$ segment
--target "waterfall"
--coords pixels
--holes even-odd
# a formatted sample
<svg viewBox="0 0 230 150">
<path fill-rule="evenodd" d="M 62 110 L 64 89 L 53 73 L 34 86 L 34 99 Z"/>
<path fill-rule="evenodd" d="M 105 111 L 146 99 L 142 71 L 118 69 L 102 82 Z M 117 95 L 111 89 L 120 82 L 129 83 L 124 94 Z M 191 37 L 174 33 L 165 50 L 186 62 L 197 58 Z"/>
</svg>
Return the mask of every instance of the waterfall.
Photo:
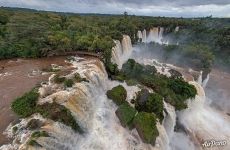
<svg viewBox="0 0 230 150">
<path fill-rule="evenodd" d="M 123 35 L 122 44 L 123 55 L 125 55 L 130 54 L 132 47 L 132 45 L 130 37 L 127 35 Z"/>
<path fill-rule="evenodd" d="M 107 90 L 117 85 L 122 84 L 127 89 L 127 101 L 130 102 L 136 92 L 140 90 L 138 86 L 128 86 L 124 83 L 109 80 L 104 66 L 102 62 L 95 58 L 86 59 L 77 57 L 72 62 L 73 71 L 66 77 L 70 77 L 76 73 L 78 73 L 90 82 L 85 82 L 75 83 L 72 88 L 64 89 L 59 86 L 54 84 L 52 80 L 53 74 L 49 79 L 48 85 L 42 85 L 41 88 L 52 87 L 51 93 L 45 94 L 39 98 L 39 103 L 50 102 L 54 101 L 64 106 L 69 109 L 74 117 L 85 132 L 83 135 L 76 133 L 70 128 L 60 123 L 45 119 L 40 116 L 35 115 L 27 119 L 23 119 L 17 124 L 18 130 L 16 134 L 12 134 L 12 125 L 7 129 L 14 139 L 14 143 L 0 147 L 1 150 L 8 149 L 27 149 L 27 143 L 33 131 L 28 130 L 26 126 L 30 119 L 35 118 L 41 120 L 44 124 L 41 128 L 49 133 L 50 137 L 41 137 L 36 139 L 37 143 L 46 149 L 91 150 L 105 150 L 109 149 L 114 150 L 120 149 L 123 150 L 161 150 L 178 149 L 179 144 L 182 149 L 191 150 L 195 149 L 193 143 L 200 146 L 204 140 L 216 139 L 217 140 L 230 140 L 230 125 L 229 117 L 213 109 L 206 104 L 206 99 L 204 89 L 209 79 L 209 75 L 202 83 L 202 73 L 201 71 L 197 82 L 189 82 L 197 88 L 197 94 L 195 99 L 188 100 L 188 108 L 176 113 L 175 108 L 164 101 L 164 107 L 165 111 L 163 123 L 157 122 L 157 128 L 160 134 L 157 138 L 155 148 L 151 145 L 142 142 L 136 130 L 130 130 L 122 127 L 119 120 L 115 114 L 117 107 L 106 95 Z M 130 37 L 124 34 L 122 41 L 114 40 L 115 46 L 112 50 L 112 61 L 118 64 L 120 69 L 122 64 L 130 57 L 133 49 Z M 152 60 L 143 58 L 138 55 L 139 59 L 135 58 L 138 62 L 150 65 L 155 65 L 157 71 L 168 76 L 169 74 L 169 68 L 167 64 L 157 63 Z M 142 33 L 143 42 L 151 40 L 158 40 L 163 38 L 163 28 L 152 28 L 147 39 L 145 29 Z M 176 123 L 176 114 L 179 122 L 186 128 L 188 135 L 180 132 L 174 132 L 174 128 Z M 44 89 L 39 92 L 44 92 Z"/>
<path fill-rule="evenodd" d="M 147 41 L 146 42 L 147 38 L 146 35 L 146 31 L 145 28 L 142 32 L 142 42 L 146 43 Z"/>
<path fill-rule="evenodd" d="M 175 32 L 178 32 L 179 31 L 179 27 L 178 25 L 175 29 Z"/>
<path fill-rule="evenodd" d="M 169 139 L 171 139 L 172 136 L 174 131 L 174 127 L 176 123 L 176 115 L 175 108 L 169 104 L 165 102 L 164 103 L 164 108 L 165 108 L 167 112 L 165 113 L 167 113 L 163 121 L 163 124 L 165 128 Z"/>
<path fill-rule="evenodd" d="M 116 63 L 117 64 L 119 69 L 121 69 L 122 65 L 130 56 L 132 52 L 132 45 L 130 37 L 127 35 L 123 35 L 123 37 L 122 42 L 118 41 L 119 40 L 114 40 L 115 44 L 116 44 L 114 48 L 113 46 L 112 53 L 112 62 Z"/>
<path fill-rule="evenodd" d="M 189 135 L 194 143 L 200 148 L 201 148 L 202 143 L 207 140 L 224 140 L 229 141 L 230 139 L 230 120 L 228 116 L 222 113 L 215 110 L 207 105 L 206 100 L 205 93 L 203 88 L 199 83 L 193 82 L 189 82 L 192 84 L 197 88 L 198 93 L 195 99 L 193 100 L 189 100 L 188 103 L 188 109 L 183 110 L 178 113 L 178 117 L 181 124 L 185 127 L 189 134 Z M 227 150 L 230 147 L 226 147 Z"/>
<path fill-rule="evenodd" d="M 202 78 L 203 72 L 201 71 L 198 77 L 197 82 L 198 83 L 201 85 L 202 85 Z"/>
<path fill-rule="evenodd" d="M 210 77 L 209 73 L 203 82 L 202 85 L 203 89 L 204 88 L 206 87 Z"/>
<path fill-rule="evenodd" d="M 137 33 L 138 41 L 139 42 L 143 41 L 141 42 L 146 43 L 155 42 L 160 44 L 164 44 L 168 41 L 164 42 L 163 39 L 164 28 L 162 27 L 155 27 L 151 29 L 150 30 L 148 35 L 147 37 L 145 28 L 141 33 L 140 29 Z"/>
<path fill-rule="evenodd" d="M 209 73 L 207 76 L 203 81 L 203 72 L 201 71 L 198 77 L 197 82 L 198 83 L 204 88 L 205 88 L 209 80 Z"/>
<path fill-rule="evenodd" d="M 139 39 L 138 42 L 141 42 L 146 43 L 146 38 L 147 40 L 146 34 L 146 30 L 144 29 L 141 33 L 140 29 L 137 33 L 138 39 Z"/>
<path fill-rule="evenodd" d="M 137 33 L 138 42 L 141 42 L 143 39 L 142 32 L 139 30 Z"/>
<path fill-rule="evenodd" d="M 161 42 L 163 38 L 164 28 L 163 27 L 160 27 L 159 35 L 158 36 L 160 40 Z"/>
<path fill-rule="evenodd" d="M 148 43 L 153 42 L 157 42 L 158 44 L 159 40 L 159 30 L 158 29 L 160 28 L 156 27 L 153 27 L 155 28 L 151 28 L 147 37 L 147 41 Z"/>
<path fill-rule="evenodd" d="M 161 44 L 166 44 L 167 42 L 168 41 L 163 41 L 163 37 L 164 29 L 163 27 L 153 27 L 155 28 L 151 28 L 147 37 L 146 41 L 147 43 L 154 42 Z"/>
<path fill-rule="evenodd" d="M 115 113 L 117 107 L 106 95 L 107 90 L 117 85 L 122 84 L 127 90 L 127 101 L 130 101 L 134 97 L 136 92 L 140 90 L 137 86 L 128 86 L 124 83 L 120 83 L 116 81 L 110 81 L 107 76 L 104 66 L 98 59 L 86 59 L 76 58 L 76 60 L 72 61 L 73 72 L 66 76 L 71 76 L 77 72 L 83 77 L 90 81 L 86 82 L 75 83 L 73 87 L 67 90 L 58 87 L 54 93 L 44 98 L 42 98 L 38 101 L 46 101 L 43 99 L 51 99 L 56 102 L 63 105 L 70 110 L 72 114 L 85 132 L 83 135 L 76 133 L 70 128 L 60 123 L 45 119 L 41 119 L 44 125 L 40 128 L 47 132 L 51 136 L 37 138 L 35 141 L 45 149 L 50 149 L 87 150 L 105 150 L 109 149 L 114 150 L 120 149 L 129 150 L 153 150 L 154 148 L 149 144 L 143 143 L 136 130 L 129 130 L 121 126 L 120 122 Z M 29 131 L 26 127 L 29 119 L 24 119 L 17 125 L 20 132 L 15 137 L 15 141 L 19 141 L 0 148 L 1 149 L 7 147 L 7 148 L 14 147 L 14 149 L 19 149 L 19 147 L 26 149 L 33 148 L 26 144 L 30 138 L 33 131 Z M 23 141 L 18 139 L 22 137 L 25 137 Z M 67 91 L 59 94 L 62 90 Z M 33 115 L 32 118 L 36 118 Z M 12 126 L 11 128 L 8 130 L 12 130 Z M 26 134 L 26 137 L 23 135 Z"/>
<path fill-rule="evenodd" d="M 121 42 L 118 40 L 114 40 L 115 45 L 116 46 L 112 48 L 112 62 L 117 64 L 117 65 L 121 67 L 122 63 L 122 54 L 123 52 Z"/>
</svg>

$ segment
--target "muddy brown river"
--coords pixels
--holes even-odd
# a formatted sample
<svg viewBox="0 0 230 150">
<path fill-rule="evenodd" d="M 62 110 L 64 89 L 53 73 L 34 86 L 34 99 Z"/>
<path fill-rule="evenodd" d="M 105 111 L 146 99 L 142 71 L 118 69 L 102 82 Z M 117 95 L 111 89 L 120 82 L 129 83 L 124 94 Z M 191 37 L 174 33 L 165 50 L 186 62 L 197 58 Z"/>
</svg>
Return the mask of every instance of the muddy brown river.
<svg viewBox="0 0 230 150">
<path fill-rule="evenodd" d="M 66 66 L 63 68 L 68 69 L 68 64 L 64 61 L 66 57 L 54 57 L 56 58 L 52 58 L 30 59 L 26 59 L 4 60 L 0 61 L 0 121 L 1 119 L 0 126 L 0 145 L 8 143 L 11 140 L 6 138 L 3 134 L 4 131 L 11 122 L 17 122 L 18 118 L 17 117 L 12 111 L 10 108 L 11 102 L 16 98 L 22 95 L 26 92 L 33 88 L 35 85 L 47 80 L 51 73 L 42 74 L 42 73 L 38 71 L 51 66 L 51 64 L 56 64 L 62 66 Z"/>
</svg>

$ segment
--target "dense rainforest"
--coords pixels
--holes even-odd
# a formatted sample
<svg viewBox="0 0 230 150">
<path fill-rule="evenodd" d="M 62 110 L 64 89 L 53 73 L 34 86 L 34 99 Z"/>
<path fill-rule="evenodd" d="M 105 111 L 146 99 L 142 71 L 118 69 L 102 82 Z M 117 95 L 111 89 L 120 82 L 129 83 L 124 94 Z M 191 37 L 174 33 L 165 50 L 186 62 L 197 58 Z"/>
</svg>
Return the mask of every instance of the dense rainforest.
<svg viewBox="0 0 230 150">
<path fill-rule="evenodd" d="M 210 68 L 210 62 L 213 62 L 215 56 L 217 61 L 226 64 L 230 64 L 230 18 L 214 18 L 210 17 L 200 18 L 178 18 L 156 17 L 148 17 L 129 15 L 125 13 L 121 15 L 109 15 L 63 13 L 39 11 L 27 9 L 12 8 L 0 7 L 0 59 L 4 59 L 16 57 L 30 57 L 34 58 L 48 56 L 59 55 L 71 51 L 85 51 L 101 53 L 106 63 L 110 63 L 111 54 L 111 50 L 114 45 L 113 39 L 122 39 L 122 35 L 125 34 L 129 35 L 134 43 L 138 40 L 135 36 L 138 30 L 146 29 L 148 31 L 150 28 L 159 26 L 165 28 L 164 35 L 174 37 L 171 39 L 179 40 L 181 45 L 186 45 L 178 50 L 184 50 L 186 55 L 195 54 L 191 57 L 198 57 L 197 52 L 201 54 L 198 59 L 204 60 L 203 62 L 208 62 L 205 67 Z M 176 46 L 169 46 L 165 48 L 169 51 L 176 48 Z M 180 26 L 180 31 L 176 33 L 174 31 L 176 26 Z"/>
</svg>

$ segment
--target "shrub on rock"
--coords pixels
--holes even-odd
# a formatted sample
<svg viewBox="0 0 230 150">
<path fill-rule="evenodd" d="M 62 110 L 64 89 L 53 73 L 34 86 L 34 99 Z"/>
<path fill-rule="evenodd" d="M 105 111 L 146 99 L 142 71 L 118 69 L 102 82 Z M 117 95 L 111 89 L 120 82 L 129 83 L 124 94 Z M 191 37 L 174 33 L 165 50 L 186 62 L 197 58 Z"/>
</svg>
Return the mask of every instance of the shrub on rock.
<svg viewBox="0 0 230 150">
<path fill-rule="evenodd" d="M 135 117 L 133 122 L 136 129 L 140 137 L 144 143 L 148 143 L 154 145 L 155 145 L 155 142 L 156 138 L 159 134 L 159 133 L 156 126 L 156 118 L 153 114 L 145 112 L 139 112 Z"/>
<path fill-rule="evenodd" d="M 125 88 L 121 85 L 117 86 L 113 88 L 112 89 L 107 91 L 107 93 L 106 93 L 108 98 L 113 100 L 115 104 L 116 103 L 118 105 L 120 105 L 124 103 L 127 97 L 127 92 Z"/>
<path fill-rule="evenodd" d="M 142 89 L 137 95 L 135 107 L 138 111 L 142 111 L 151 113 L 152 112 L 162 121 L 164 117 L 163 114 L 163 97 L 160 95 L 156 93 L 149 93 L 149 91 L 145 89 Z"/>
<path fill-rule="evenodd" d="M 74 83 L 72 79 L 66 79 L 64 82 L 64 86 L 67 87 L 72 87 Z"/>
<path fill-rule="evenodd" d="M 120 121 L 122 126 L 125 127 L 132 127 L 132 123 L 135 116 L 137 112 L 135 109 L 128 104 L 127 103 L 123 103 L 125 104 L 120 105 L 118 109 L 115 111 L 117 112 L 115 112 Z"/>
<path fill-rule="evenodd" d="M 20 117 L 24 118 L 29 116 L 33 114 L 34 112 L 34 108 L 36 107 L 36 103 L 38 99 L 39 95 L 36 89 L 35 89 L 31 90 L 32 91 L 26 93 L 22 96 L 18 98 L 12 103 L 11 107 L 14 112 Z"/>
</svg>

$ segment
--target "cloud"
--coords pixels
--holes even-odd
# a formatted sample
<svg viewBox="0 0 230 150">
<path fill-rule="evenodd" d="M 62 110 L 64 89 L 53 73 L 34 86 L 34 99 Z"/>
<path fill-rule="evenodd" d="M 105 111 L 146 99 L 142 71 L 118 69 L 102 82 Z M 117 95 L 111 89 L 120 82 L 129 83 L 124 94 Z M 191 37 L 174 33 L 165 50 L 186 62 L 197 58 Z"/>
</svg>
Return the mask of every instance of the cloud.
<svg viewBox="0 0 230 150">
<path fill-rule="evenodd" d="M 218 17 L 230 17 L 230 4 L 229 0 L 173 0 L 175 1 L 169 0 L 64 0 L 66 1 L 60 0 L 1 0 L 0 3 L 1 6 L 19 7 L 23 7 L 37 9 L 41 10 L 62 11 L 66 12 L 87 13 L 97 13 L 120 14 L 126 11 L 130 14 L 140 15 L 157 16 L 172 16 L 181 17 L 179 16 L 188 17 L 192 17 L 205 16 L 212 15 Z"/>
</svg>

